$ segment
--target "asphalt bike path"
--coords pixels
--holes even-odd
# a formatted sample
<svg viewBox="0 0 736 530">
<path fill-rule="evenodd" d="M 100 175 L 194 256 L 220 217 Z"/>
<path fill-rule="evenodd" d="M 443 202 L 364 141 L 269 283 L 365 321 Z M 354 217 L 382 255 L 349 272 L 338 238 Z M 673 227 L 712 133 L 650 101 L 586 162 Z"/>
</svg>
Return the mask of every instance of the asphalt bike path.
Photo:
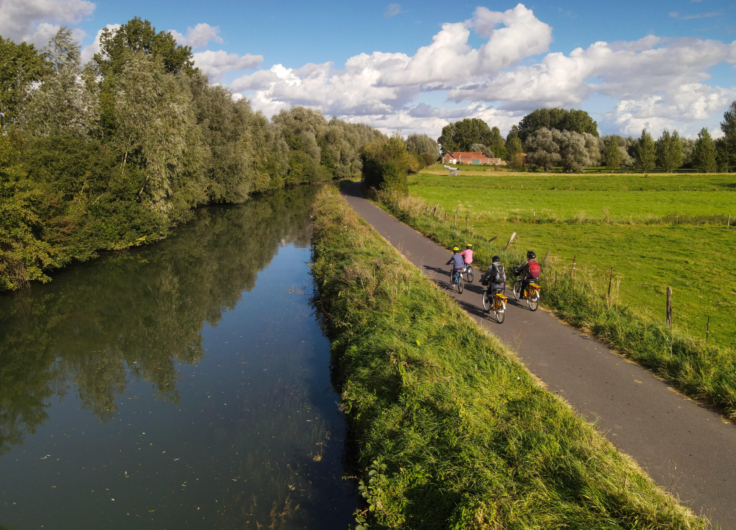
<svg viewBox="0 0 736 530">
<path fill-rule="evenodd" d="M 464 293 L 460 295 L 450 286 L 450 267 L 446 265 L 451 253 L 360 196 L 360 182 L 343 187 L 343 194 L 354 210 L 417 267 L 451 294 L 465 311 L 514 351 L 529 370 L 547 386 L 548 390 L 561 396 L 589 421 L 618 448 L 632 457 L 657 483 L 678 496 L 681 502 L 725 529 L 736 529 L 736 426 L 712 411 L 682 396 L 642 367 L 610 351 L 605 345 L 565 324 L 541 309 L 531 313 L 525 301 L 515 301 L 507 287 L 508 302 L 504 324 L 498 324 L 493 315 L 483 312 L 481 298 L 484 290 L 479 281 L 484 271 L 476 269 L 474 283 L 464 283 Z"/>
</svg>

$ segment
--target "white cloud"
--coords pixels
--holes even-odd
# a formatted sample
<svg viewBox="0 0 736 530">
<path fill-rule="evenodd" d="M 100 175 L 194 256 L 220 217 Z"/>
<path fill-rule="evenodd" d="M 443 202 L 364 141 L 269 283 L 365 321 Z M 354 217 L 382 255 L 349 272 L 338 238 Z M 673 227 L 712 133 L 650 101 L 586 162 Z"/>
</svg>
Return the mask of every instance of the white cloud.
<svg viewBox="0 0 736 530">
<path fill-rule="evenodd" d="M 81 57 L 82 63 L 86 63 L 91 60 L 94 55 L 99 52 L 101 47 L 100 40 L 103 30 L 104 29 L 100 29 L 97 33 L 93 43 L 90 45 L 83 48 L 81 52 Z M 112 30 L 117 30 L 122 26 L 119 24 L 108 24 L 105 29 Z"/>
<path fill-rule="evenodd" d="M 674 39 L 648 35 L 636 41 L 597 42 L 569 53 L 547 53 L 552 39 L 552 28 L 535 17 L 532 11 L 521 5 L 500 13 L 479 6 L 469 21 L 445 23 L 428 45 L 420 48 L 413 56 L 402 53 L 364 53 L 348 58 L 343 69 L 336 69 L 332 63 L 308 64 L 300 68 L 285 68 L 282 64 L 241 77 L 230 85 L 235 92 L 246 92 L 253 105 L 268 115 L 293 105 L 305 105 L 353 121 L 364 121 L 382 129 L 400 128 L 405 132 L 421 131 L 436 137 L 445 123 L 468 117 L 481 117 L 505 131 L 524 114 L 539 107 L 578 107 L 594 95 L 611 96 L 614 106 L 600 122 L 608 129 L 637 135 L 644 125 L 657 130 L 667 127 L 690 131 L 684 124 L 714 120 L 736 96 L 736 88 L 713 87 L 709 85 L 711 67 L 724 62 L 736 65 L 736 43 L 687 38 Z M 465 104 L 460 108 L 440 108 L 417 102 L 421 93 L 444 90 L 449 101 Z M 471 31 L 486 41 L 477 48 L 470 46 Z"/>
<path fill-rule="evenodd" d="M 211 26 L 206 23 L 201 23 L 192 28 L 188 26 L 186 36 L 175 30 L 169 30 L 169 32 L 175 39 L 179 45 L 192 47 L 194 49 L 205 46 L 210 40 L 221 44 L 224 40 L 219 36 L 220 26 Z"/>
<path fill-rule="evenodd" d="M 240 56 L 234 53 L 229 54 L 224 51 L 208 51 L 210 50 L 193 54 L 193 59 L 196 66 L 209 76 L 212 82 L 220 82 L 225 74 L 229 72 L 234 71 L 257 67 L 263 60 L 263 56 L 247 54 Z"/>
<path fill-rule="evenodd" d="M 387 18 L 393 17 L 401 13 L 401 5 L 396 3 L 393 3 L 388 5 L 386 12 L 384 13 L 384 17 Z"/>
<path fill-rule="evenodd" d="M 383 84 L 391 85 L 435 84 L 434 89 L 442 88 L 460 78 L 491 74 L 508 67 L 527 57 L 546 52 L 551 42 L 551 27 L 537 19 L 531 11 L 519 3 L 515 8 L 502 12 L 494 12 L 484 7 L 477 8 L 472 19 L 463 23 L 445 23 L 438 34 L 434 36 L 431 44 L 419 49 L 402 70 L 387 73 L 382 78 Z M 469 45 L 470 28 L 488 41 L 476 50 Z M 503 28 L 496 28 L 503 23 Z"/>
<path fill-rule="evenodd" d="M 46 45 L 51 37 L 57 32 L 61 25 L 77 23 L 92 14 L 96 5 L 86 0 L 0 0 L 0 35 L 16 42 L 24 41 L 39 46 Z M 84 32 L 76 29 L 75 34 L 78 38 L 84 37 Z"/>
</svg>

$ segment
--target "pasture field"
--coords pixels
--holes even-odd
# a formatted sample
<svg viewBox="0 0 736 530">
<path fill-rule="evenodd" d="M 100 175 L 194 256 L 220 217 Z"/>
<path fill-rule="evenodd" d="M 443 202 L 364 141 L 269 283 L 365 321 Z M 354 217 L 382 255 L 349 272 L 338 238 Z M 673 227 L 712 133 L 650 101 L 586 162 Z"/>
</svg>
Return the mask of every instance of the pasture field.
<svg viewBox="0 0 736 530">
<path fill-rule="evenodd" d="M 736 228 L 726 226 L 729 213 L 736 225 L 736 175 L 658 175 L 645 178 L 641 175 L 592 176 L 534 175 L 507 176 L 503 175 L 444 177 L 421 173 L 408 179 L 410 194 L 449 211 L 447 223 L 452 223 L 455 209 L 459 209 L 458 226 L 464 228 L 466 213 L 474 233 L 488 237 L 499 236 L 496 245 L 503 249 L 512 231 L 517 233 L 516 250 L 534 249 L 541 260 L 547 250 L 560 261 L 570 263 L 576 257 L 577 267 L 607 284 L 609 269 L 613 267 L 620 300 L 649 321 L 664 320 L 666 286 L 673 287 L 674 326 L 694 336 L 704 337 L 707 317 L 711 316 L 710 341 L 731 348 L 736 342 L 736 250 Z"/>
</svg>

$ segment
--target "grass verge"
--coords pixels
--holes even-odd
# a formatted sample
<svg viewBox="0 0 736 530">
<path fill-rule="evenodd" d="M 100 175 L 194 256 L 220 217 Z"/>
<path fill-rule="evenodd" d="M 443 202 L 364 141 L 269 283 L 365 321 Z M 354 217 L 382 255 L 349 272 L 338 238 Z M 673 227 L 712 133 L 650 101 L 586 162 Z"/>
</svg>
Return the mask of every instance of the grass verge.
<svg viewBox="0 0 736 530">
<path fill-rule="evenodd" d="M 716 346 L 661 325 L 643 320 L 626 306 L 617 302 L 616 287 L 609 298 L 606 286 L 592 278 L 592 271 L 578 270 L 572 279 L 568 263 L 564 265 L 551 258 L 544 267 L 540 281 L 542 288 L 542 304 L 553 310 L 558 317 L 576 327 L 588 332 L 617 351 L 626 355 L 668 381 L 685 394 L 719 408 L 729 418 L 736 419 L 736 353 L 732 348 Z M 427 211 L 427 205 L 417 198 L 380 193 L 376 197 L 379 205 L 405 223 L 447 248 L 460 242 L 472 242 L 476 251 L 474 259 L 480 269 L 486 269 L 493 254 L 498 254 L 509 272 L 513 264 L 525 262 L 525 256 L 512 249 L 507 253 L 485 238 L 468 231 L 454 228 Z"/>
<path fill-rule="evenodd" d="M 342 401 L 357 443 L 358 465 L 364 470 L 360 487 L 368 508 L 358 516 L 359 528 L 471 529 L 592 528 L 706 528 L 709 524 L 680 506 L 558 398 L 547 392 L 497 340 L 479 328 L 457 305 L 367 226 L 333 188 L 320 191 L 315 206 L 313 275 L 320 292 L 314 303 L 321 309 L 333 340 L 333 365 L 341 387 Z"/>
</svg>

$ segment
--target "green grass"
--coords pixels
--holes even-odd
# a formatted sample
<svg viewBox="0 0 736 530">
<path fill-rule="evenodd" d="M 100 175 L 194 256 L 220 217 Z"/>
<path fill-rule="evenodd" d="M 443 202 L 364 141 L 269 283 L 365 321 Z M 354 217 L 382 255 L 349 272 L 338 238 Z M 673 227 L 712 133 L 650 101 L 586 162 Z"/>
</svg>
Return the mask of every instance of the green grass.
<svg viewBox="0 0 736 530">
<path fill-rule="evenodd" d="M 541 282 L 543 290 L 542 303 L 567 322 L 592 334 L 613 348 L 653 371 L 688 395 L 720 408 L 726 415 L 736 420 L 736 352 L 732 347 L 708 344 L 677 327 L 671 330 L 665 326 L 661 319 L 657 322 L 644 318 L 641 310 L 633 310 L 630 305 L 622 302 L 621 285 L 617 277 L 609 297 L 607 277 L 602 277 L 601 270 L 576 263 L 574 280 L 570 275 L 570 263 L 551 256 L 544 267 Z M 512 245 L 508 252 L 486 236 L 480 235 L 472 228 L 454 228 L 452 221 L 445 221 L 443 212 L 427 211 L 427 204 L 416 198 L 384 193 L 378 193 L 378 204 L 401 220 L 445 247 L 471 242 L 476 250 L 474 260 L 480 270 L 488 266 L 492 255 L 499 254 L 507 270 L 525 260 L 525 247 Z M 612 246 L 605 232 L 600 245 Z"/>
<path fill-rule="evenodd" d="M 666 285 L 673 287 L 675 326 L 695 336 L 705 337 L 706 319 L 711 316 L 711 340 L 726 347 L 736 344 L 736 293 L 733 280 L 736 275 L 736 252 L 736 228 L 726 228 L 729 211 L 736 226 L 736 175 L 657 176 L 645 179 L 641 176 L 589 177 L 582 176 L 496 177 L 439 177 L 421 174 L 411 178 L 409 188 L 412 195 L 451 212 L 459 208 L 460 225 L 465 226 L 464 216 L 468 212 L 474 232 L 489 237 L 499 235 L 498 247 L 504 247 L 512 231 L 518 234 L 516 248 L 535 249 L 541 258 L 547 250 L 561 261 L 571 263 L 574 256 L 579 266 L 589 268 L 601 282 L 606 282 L 606 272 L 613 266 L 620 285 L 620 301 L 654 323 L 664 319 Z"/>
<path fill-rule="evenodd" d="M 709 524 L 680 506 L 558 398 L 547 392 L 495 338 L 481 329 L 453 301 L 368 227 L 334 190 L 326 189 L 318 197 L 315 208 L 314 256 L 313 273 L 320 292 L 314 304 L 321 309 L 333 340 L 333 366 L 341 389 L 342 403 L 354 436 L 366 510 L 359 515 L 360 528 L 469 529 L 614 528 L 647 529 L 704 528 Z"/>
</svg>

